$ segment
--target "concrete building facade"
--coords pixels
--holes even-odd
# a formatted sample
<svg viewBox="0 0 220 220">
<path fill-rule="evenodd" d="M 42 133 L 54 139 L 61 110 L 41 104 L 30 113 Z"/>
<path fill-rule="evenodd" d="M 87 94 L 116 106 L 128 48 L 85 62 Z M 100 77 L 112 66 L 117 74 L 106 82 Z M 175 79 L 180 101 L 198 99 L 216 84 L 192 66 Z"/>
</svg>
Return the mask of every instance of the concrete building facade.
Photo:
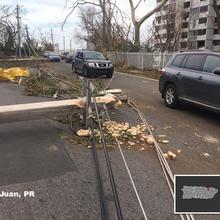
<svg viewBox="0 0 220 220">
<path fill-rule="evenodd" d="M 174 51 L 179 50 L 209 50 L 220 51 L 220 35 L 217 28 L 216 22 L 217 22 L 215 10 L 214 9 L 212 0 L 169 0 L 163 7 L 160 11 L 157 11 L 154 22 L 155 32 L 155 47 L 159 50 L 162 48 L 166 48 L 165 51 L 170 49 L 167 49 L 168 44 L 173 44 L 172 48 Z M 218 0 L 217 3 L 220 10 L 220 0 Z M 158 4 L 161 0 L 157 0 Z"/>
</svg>

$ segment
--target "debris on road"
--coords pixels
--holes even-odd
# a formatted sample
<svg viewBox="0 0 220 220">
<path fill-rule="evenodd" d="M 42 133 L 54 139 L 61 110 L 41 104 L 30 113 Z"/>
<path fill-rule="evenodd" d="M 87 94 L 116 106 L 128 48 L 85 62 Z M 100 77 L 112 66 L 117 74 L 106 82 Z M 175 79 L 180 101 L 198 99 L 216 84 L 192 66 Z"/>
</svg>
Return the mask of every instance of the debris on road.
<svg viewBox="0 0 220 220">
<path fill-rule="evenodd" d="M 170 143 L 169 140 L 162 140 L 161 143 L 165 144 L 169 144 Z"/>
<path fill-rule="evenodd" d="M 170 159 L 175 160 L 177 156 L 176 154 L 171 151 L 167 151 L 169 152 L 163 154 L 166 159 Z"/>
<path fill-rule="evenodd" d="M 158 135 L 158 138 L 165 138 L 167 136 L 165 135 Z"/>
<path fill-rule="evenodd" d="M 169 157 L 167 153 L 165 153 L 163 154 L 166 159 L 169 159 Z"/>
<path fill-rule="evenodd" d="M 173 160 L 175 160 L 177 156 L 176 155 L 176 154 L 171 151 L 168 151 L 168 156 Z"/>
<path fill-rule="evenodd" d="M 154 137 L 151 135 L 150 134 L 147 138 L 147 143 L 151 145 L 155 144 L 154 143 Z"/>
<path fill-rule="evenodd" d="M 0 68 L 0 78 L 6 79 L 12 81 L 14 81 L 16 78 L 21 77 L 29 77 L 30 74 L 28 69 L 23 69 L 16 67 L 13 68 L 5 69 Z"/>
<path fill-rule="evenodd" d="M 91 134 L 92 133 L 88 130 L 86 130 L 80 129 L 77 133 L 78 136 L 85 137 L 89 137 Z"/>
<path fill-rule="evenodd" d="M 29 78 L 22 83 L 25 87 L 25 94 L 29 96 L 48 96 L 56 98 L 62 97 L 63 98 L 75 98 L 81 95 L 81 85 L 80 81 L 71 76 L 65 74 L 59 75 L 59 78 L 56 77 L 56 74 L 51 74 L 44 69 L 42 68 L 37 68 L 39 69 L 34 69 L 32 70 Z"/>
<path fill-rule="evenodd" d="M 173 128 L 170 126 L 165 126 L 164 129 L 165 130 Z"/>
<path fill-rule="evenodd" d="M 210 157 L 211 155 L 209 153 L 203 152 L 205 153 L 200 154 L 206 158 Z"/>
<path fill-rule="evenodd" d="M 108 122 L 110 121 L 107 121 L 103 123 L 105 131 L 111 137 L 109 138 L 113 138 L 117 137 L 120 143 L 129 148 L 133 148 L 137 147 L 141 151 L 145 150 L 145 147 L 154 143 L 154 138 L 146 133 L 147 129 L 145 125 L 140 125 L 132 126 L 128 123 L 118 123 L 114 121 Z M 96 135 L 99 136 L 99 134 Z"/>
</svg>

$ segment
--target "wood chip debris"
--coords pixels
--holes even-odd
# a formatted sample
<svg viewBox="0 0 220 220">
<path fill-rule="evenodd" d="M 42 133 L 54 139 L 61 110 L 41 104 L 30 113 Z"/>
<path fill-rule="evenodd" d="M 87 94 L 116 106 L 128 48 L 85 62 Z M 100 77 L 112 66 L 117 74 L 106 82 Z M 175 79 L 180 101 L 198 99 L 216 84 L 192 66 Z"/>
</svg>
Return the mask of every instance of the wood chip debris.
<svg viewBox="0 0 220 220">
<path fill-rule="evenodd" d="M 169 144 L 170 143 L 169 140 L 162 140 L 161 143 L 165 144 Z"/>
<path fill-rule="evenodd" d="M 166 159 L 169 159 L 169 157 L 167 153 L 165 153 L 163 154 Z"/>
<path fill-rule="evenodd" d="M 163 154 L 166 159 L 170 159 L 175 160 L 177 156 L 176 155 L 176 154 L 171 151 L 167 151 L 169 152 Z"/>
<path fill-rule="evenodd" d="M 176 154 L 171 151 L 168 151 L 168 156 L 173 160 L 175 160 L 177 156 L 176 155 Z"/>
<path fill-rule="evenodd" d="M 165 138 L 167 136 L 165 135 L 158 135 L 158 138 Z"/>
<path fill-rule="evenodd" d="M 133 126 L 128 123 L 118 123 L 114 121 L 111 122 L 107 121 L 103 123 L 103 124 L 105 131 L 105 133 L 109 135 L 112 138 L 116 138 L 118 139 L 120 144 L 129 147 L 127 148 L 132 148 L 137 147 L 141 151 L 145 150 L 145 147 L 154 143 L 154 137 L 150 135 L 147 134 L 147 129 L 146 125 L 140 124 L 142 125 Z M 98 131 L 96 135 L 96 137 L 100 135 Z"/>
<path fill-rule="evenodd" d="M 210 157 L 211 155 L 209 153 L 203 152 L 205 153 L 200 154 L 206 158 Z"/>
<path fill-rule="evenodd" d="M 89 130 L 85 130 L 81 129 L 77 131 L 77 135 L 81 137 L 88 137 L 92 134 L 91 133 Z"/>
</svg>

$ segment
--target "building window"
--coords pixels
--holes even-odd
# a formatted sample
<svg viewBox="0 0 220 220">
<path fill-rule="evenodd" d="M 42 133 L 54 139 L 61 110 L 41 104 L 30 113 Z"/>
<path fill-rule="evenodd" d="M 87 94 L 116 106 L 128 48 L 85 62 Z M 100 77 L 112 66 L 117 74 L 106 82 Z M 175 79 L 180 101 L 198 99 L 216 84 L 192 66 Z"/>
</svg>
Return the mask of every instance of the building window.
<svg viewBox="0 0 220 220">
<path fill-rule="evenodd" d="M 187 42 L 181 42 L 181 48 L 183 49 L 187 48 Z"/>
<path fill-rule="evenodd" d="M 204 18 L 199 18 L 199 24 L 206 24 L 207 22 L 207 17 L 202 17 Z"/>
<path fill-rule="evenodd" d="M 200 6 L 200 11 L 201 13 L 209 11 L 208 10 L 208 6 L 202 6 L 201 8 Z"/>
<path fill-rule="evenodd" d="M 218 29 L 214 29 L 214 34 L 219 34 L 219 33 Z"/>
<path fill-rule="evenodd" d="M 188 37 L 188 33 L 187 32 L 183 32 L 182 34 L 182 38 L 187 38 Z"/>
<path fill-rule="evenodd" d="M 188 22 L 184 22 L 183 24 L 182 22 L 182 26 L 183 30 L 184 28 L 188 28 L 188 24 L 189 26 Z"/>
<path fill-rule="evenodd" d="M 213 43 L 214 46 L 220 46 L 220 40 L 214 40 Z"/>
<path fill-rule="evenodd" d="M 205 46 L 205 41 L 198 41 L 197 43 L 197 47 L 200 48 L 206 47 Z"/>
<path fill-rule="evenodd" d="M 190 2 L 184 2 L 184 9 L 186 9 L 190 7 Z"/>
<path fill-rule="evenodd" d="M 199 36 L 207 34 L 206 33 L 206 29 L 200 29 L 199 31 L 198 29 L 198 34 Z"/>
<path fill-rule="evenodd" d="M 186 21 L 189 17 L 189 12 L 184 12 L 183 15 L 183 20 Z"/>
</svg>

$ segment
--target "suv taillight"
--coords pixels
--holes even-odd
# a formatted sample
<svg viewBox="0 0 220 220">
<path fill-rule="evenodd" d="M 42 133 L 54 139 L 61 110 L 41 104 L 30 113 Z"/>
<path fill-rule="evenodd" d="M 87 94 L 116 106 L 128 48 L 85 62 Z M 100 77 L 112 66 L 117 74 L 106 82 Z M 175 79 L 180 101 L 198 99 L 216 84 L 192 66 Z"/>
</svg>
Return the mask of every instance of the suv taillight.
<svg viewBox="0 0 220 220">
<path fill-rule="evenodd" d="M 165 74 L 165 69 L 164 68 L 160 70 L 160 74 L 161 76 Z"/>
</svg>

